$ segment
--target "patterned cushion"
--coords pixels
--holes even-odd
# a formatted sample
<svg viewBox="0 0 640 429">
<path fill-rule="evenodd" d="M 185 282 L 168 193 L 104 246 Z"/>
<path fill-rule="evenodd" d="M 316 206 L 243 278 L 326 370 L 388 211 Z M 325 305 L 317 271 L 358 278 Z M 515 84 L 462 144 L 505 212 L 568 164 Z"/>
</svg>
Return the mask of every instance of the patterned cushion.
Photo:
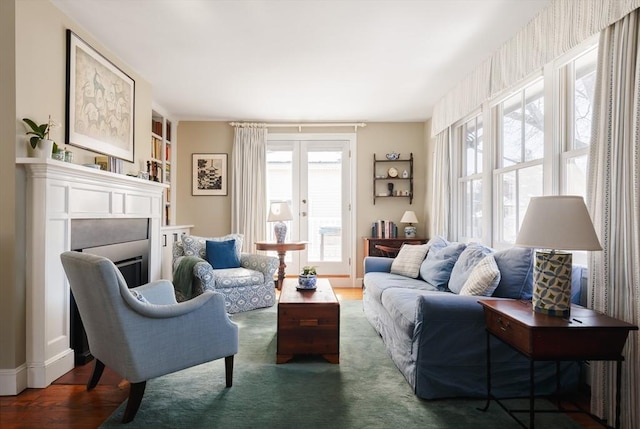
<svg viewBox="0 0 640 429">
<path fill-rule="evenodd" d="M 393 274 L 397 274 L 412 278 L 418 277 L 420 267 L 429 249 L 429 244 L 415 245 L 404 244 L 401 248 L 398 254 L 392 263 L 390 271 Z"/>
<path fill-rule="evenodd" d="M 206 241 L 223 241 L 234 240 L 236 241 L 235 246 L 238 259 L 240 255 L 243 243 L 243 234 L 229 234 L 222 237 L 212 237 L 212 238 L 187 235 L 182 236 L 182 242 L 185 256 L 196 256 L 206 260 Z"/>
<path fill-rule="evenodd" d="M 486 256 L 479 262 L 475 266 L 461 290 L 459 294 L 462 295 L 487 296 L 491 296 L 497 287 L 500 281 L 501 275 L 495 260 L 495 258 L 491 255 Z"/>
<path fill-rule="evenodd" d="M 228 288 L 243 287 L 263 284 L 265 283 L 264 276 L 261 272 L 243 268 L 231 268 L 227 269 L 215 270 L 215 282 L 216 288 Z"/>
<path fill-rule="evenodd" d="M 139 292 L 135 290 L 130 290 L 130 293 L 139 301 L 143 303 L 148 303 L 149 301 Z"/>
<path fill-rule="evenodd" d="M 459 294 L 476 265 L 489 254 L 493 253 L 493 250 L 479 243 L 469 243 L 465 249 L 460 255 L 453 268 L 449 282 L 448 287 L 453 293 Z"/>
</svg>

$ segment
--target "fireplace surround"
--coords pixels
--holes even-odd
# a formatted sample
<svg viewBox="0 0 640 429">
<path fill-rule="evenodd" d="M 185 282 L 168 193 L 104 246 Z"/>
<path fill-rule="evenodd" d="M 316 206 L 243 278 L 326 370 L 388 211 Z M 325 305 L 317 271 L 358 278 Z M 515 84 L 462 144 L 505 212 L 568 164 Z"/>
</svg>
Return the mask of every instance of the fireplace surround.
<svg viewBox="0 0 640 429">
<path fill-rule="evenodd" d="M 114 220 L 133 219 L 147 223 L 148 257 L 146 273 L 149 281 L 160 279 L 161 269 L 161 247 L 160 234 L 163 190 L 169 185 L 50 159 L 18 158 L 15 163 L 24 169 L 26 180 L 25 212 L 26 216 L 26 364 L 17 370 L 15 376 L 18 392 L 24 387 L 42 388 L 72 369 L 74 365 L 73 351 L 70 347 L 70 323 L 71 315 L 70 292 L 59 255 L 66 250 L 85 249 L 84 245 L 77 247 L 73 225 L 88 220 L 102 219 L 110 223 Z"/>
</svg>

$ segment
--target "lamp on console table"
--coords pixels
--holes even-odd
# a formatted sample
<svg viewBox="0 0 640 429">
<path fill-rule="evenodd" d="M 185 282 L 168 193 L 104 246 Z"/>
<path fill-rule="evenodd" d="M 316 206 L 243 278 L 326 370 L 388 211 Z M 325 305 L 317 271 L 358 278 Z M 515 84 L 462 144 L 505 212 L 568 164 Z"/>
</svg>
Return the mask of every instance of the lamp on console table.
<svg viewBox="0 0 640 429">
<path fill-rule="evenodd" d="M 409 225 L 404 228 L 404 233 L 406 238 L 416 238 L 416 227 L 412 223 L 418 223 L 418 220 L 414 211 L 406 211 L 400 221 L 402 223 L 408 223 Z"/>
<path fill-rule="evenodd" d="M 533 274 L 534 288 L 532 303 L 535 312 L 564 317 L 569 316 L 570 310 L 572 259 L 572 253 L 559 251 L 554 249 L 595 251 L 602 249 L 583 198 L 579 196 L 544 196 L 542 197 L 532 197 L 516 240 L 516 245 L 546 250 L 537 250 Z"/>
<path fill-rule="evenodd" d="M 284 201 L 274 201 L 271 203 L 267 221 L 270 222 L 276 222 L 274 226 L 274 232 L 277 243 L 284 243 L 287 231 L 287 227 L 284 221 L 289 221 L 293 219 L 291 211 L 288 202 Z"/>
</svg>

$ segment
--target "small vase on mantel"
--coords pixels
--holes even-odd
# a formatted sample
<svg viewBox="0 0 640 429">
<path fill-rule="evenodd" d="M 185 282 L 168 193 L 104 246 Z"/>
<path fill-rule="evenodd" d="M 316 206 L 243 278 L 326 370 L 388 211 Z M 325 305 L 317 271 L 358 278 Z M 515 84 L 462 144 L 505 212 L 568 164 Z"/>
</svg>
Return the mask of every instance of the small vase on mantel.
<svg viewBox="0 0 640 429">
<path fill-rule="evenodd" d="M 54 141 L 50 139 L 40 139 L 36 148 L 36 152 L 38 153 L 38 157 L 42 159 L 48 159 L 52 158 L 53 147 L 54 145 Z"/>
</svg>

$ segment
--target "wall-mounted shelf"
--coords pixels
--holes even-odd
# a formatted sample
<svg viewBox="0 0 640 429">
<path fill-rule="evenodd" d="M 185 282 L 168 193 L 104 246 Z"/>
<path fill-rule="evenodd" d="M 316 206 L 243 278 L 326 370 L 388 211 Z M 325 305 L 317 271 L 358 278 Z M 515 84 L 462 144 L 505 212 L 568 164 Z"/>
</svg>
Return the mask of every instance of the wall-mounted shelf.
<svg viewBox="0 0 640 429">
<path fill-rule="evenodd" d="M 394 160 L 384 159 L 377 159 L 374 152 L 373 159 L 373 204 L 375 204 L 377 198 L 409 198 L 409 204 L 412 204 L 413 196 L 413 155 L 411 152 L 408 159 L 398 159 Z M 398 175 L 394 175 L 394 168 Z M 392 190 L 389 189 L 392 185 Z"/>
</svg>

